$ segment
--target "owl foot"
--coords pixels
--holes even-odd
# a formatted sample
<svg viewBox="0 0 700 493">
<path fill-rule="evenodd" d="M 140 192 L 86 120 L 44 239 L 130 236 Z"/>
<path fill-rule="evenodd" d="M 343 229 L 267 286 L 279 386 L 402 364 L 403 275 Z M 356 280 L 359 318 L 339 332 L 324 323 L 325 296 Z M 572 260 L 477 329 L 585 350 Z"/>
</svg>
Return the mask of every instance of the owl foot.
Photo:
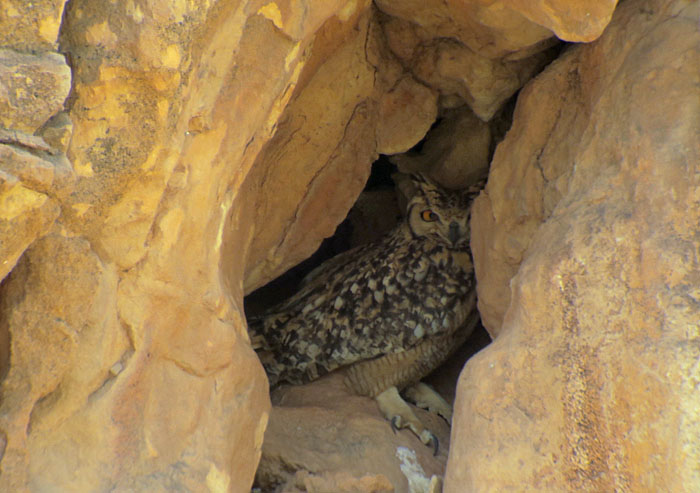
<svg viewBox="0 0 700 493">
<path fill-rule="evenodd" d="M 444 418 L 447 422 L 451 424 L 453 410 L 444 398 L 428 385 L 421 382 L 419 382 L 406 388 L 404 393 L 408 399 L 415 403 L 417 407 L 427 410 Z"/>
<path fill-rule="evenodd" d="M 434 449 L 434 455 L 437 455 L 439 451 L 439 442 L 435 434 L 426 428 L 416 416 L 408 405 L 401 397 L 396 387 L 392 386 L 377 396 L 375 398 L 383 415 L 389 420 L 393 431 L 407 427 L 426 445 L 432 445 Z"/>
</svg>

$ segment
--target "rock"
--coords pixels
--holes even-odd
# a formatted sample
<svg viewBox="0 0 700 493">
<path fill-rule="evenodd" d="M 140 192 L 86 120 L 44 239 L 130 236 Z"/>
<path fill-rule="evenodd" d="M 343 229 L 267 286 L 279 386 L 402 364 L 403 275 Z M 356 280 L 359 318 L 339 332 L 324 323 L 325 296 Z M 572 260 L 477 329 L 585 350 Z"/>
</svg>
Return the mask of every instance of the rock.
<svg viewBox="0 0 700 493">
<path fill-rule="evenodd" d="M 73 184 L 73 176 L 71 168 L 64 155 L 57 153 L 40 137 L 0 128 L 0 281 L 10 272 L 22 254 L 31 243 L 48 232 L 59 215 L 60 205 L 55 199 L 59 197 L 65 197 L 70 191 Z"/>
<path fill-rule="evenodd" d="M 393 486 L 385 476 L 381 475 L 366 475 L 359 478 L 356 478 L 347 473 L 342 472 L 335 474 L 313 475 L 304 471 L 300 471 L 295 476 L 295 487 L 291 490 L 284 488 L 283 491 L 295 491 L 316 492 L 320 493 L 332 491 L 339 493 L 353 493 L 370 492 L 374 493 L 387 492 L 394 492 L 395 490 Z"/>
<path fill-rule="evenodd" d="M 24 186 L 15 178 L 0 171 L 0 237 L 2 241 L 0 248 L 0 279 L 4 278 L 12 269 L 26 248 L 36 239 L 46 234 L 59 214 L 59 206 L 45 195 Z"/>
<path fill-rule="evenodd" d="M 41 0 L 28 2 L 21 0 L 11 0 L 4 3 L 0 10 L 0 46 L 8 47 L 21 52 L 35 52 L 55 49 L 56 45 L 66 0 Z"/>
<path fill-rule="evenodd" d="M 453 39 L 484 57 L 494 59 L 519 53 L 528 56 L 533 53 L 532 49 L 539 51 L 541 43 L 552 36 L 552 32 L 546 28 L 530 21 L 508 5 L 498 2 L 474 0 L 468 2 L 449 0 L 445 2 L 432 0 L 419 2 L 404 0 L 377 0 L 376 5 L 384 13 L 411 25 L 406 27 L 418 33 L 423 41 L 445 39 Z M 533 11 L 540 10 L 534 7 Z M 401 51 L 394 50 L 397 54 Z"/>
<path fill-rule="evenodd" d="M 249 491 L 260 456 L 271 407 L 264 372 L 249 343 L 243 311 L 243 295 L 308 256 L 334 230 L 361 191 L 377 151 L 397 151 L 421 137 L 436 110 L 442 115 L 469 102 L 484 120 L 541 65 L 554 39 L 593 40 L 604 28 L 614 3 L 512 2 L 376 2 L 339 0 L 307 3 L 165 2 L 116 2 L 110 0 L 10 0 L 0 8 L 0 218 L 0 491 Z M 475 251 L 484 319 L 497 342 L 474 359 L 463 374 L 447 489 L 463 484 L 520 486 L 522 478 L 542 478 L 537 490 L 695 489 L 695 424 L 695 317 L 696 181 L 692 164 L 697 162 L 693 72 L 697 41 L 694 4 L 627 1 L 602 39 L 591 46 L 573 46 L 523 93 L 514 126 L 497 152 L 488 188 L 474 211 Z M 394 435 L 372 402 L 329 392 L 291 406 L 292 397 L 273 410 L 277 442 L 299 438 L 284 420 L 309 419 L 319 433 L 341 432 L 367 446 L 367 462 L 348 472 L 356 457 L 331 441 L 322 444 L 339 455 L 304 453 L 305 466 L 280 479 L 296 490 L 388 490 L 424 486 L 444 465 L 447 435 L 437 461 L 408 431 Z M 468 165 L 433 170 L 446 180 L 463 180 Z M 481 163 L 485 130 L 474 124 L 475 162 Z M 447 145 L 447 161 L 466 154 Z"/>
<path fill-rule="evenodd" d="M 50 192 L 54 181 L 54 167 L 52 163 L 24 149 L 20 146 L 0 144 L 0 157 L 1 169 L 6 173 L 11 174 L 21 181 L 25 186 L 44 193 Z"/>
<path fill-rule="evenodd" d="M 541 41 L 529 52 L 516 55 L 503 53 L 500 57 L 486 56 L 484 50 L 476 50 L 455 37 L 455 32 L 438 30 L 433 32 L 416 25 L 415 19 L 385 16 L 382 25 L 388 44 L 392 51 L 413 74 L 418 80 L 440 92 L 443 107 L 452 107 L 467 103 L 483 121 L 490 120 L 503 103 L 537 71 L 552 58 L 552 53 L 546 50 L 554 41 Z M 451 102 L 454 98 L 460 102 Z"/>
<path fill-rule="evenodd" d="M 476 202 L 472 217 L 472 239 L 482 320 L 496 340 L 468 362 L 460 378 L 445 485 L 445 492 L 522 489 L 553 491 L 694 491 L 700 488 L 697 470 L 700 433 L 698 382 L 698 248 L 697 225 L 700 221 L 699 163 L 700 103 L 696 62 L 698 58 L 697 3 L 658 0 L 622 2 L 605 34 L 593 44 L 573 47 L 521 92 L 510 132 L 496 150 L 486 190 Z"/>
<path fill-rule="evenodd" d="M 433 1 L 423 2 L 383 0 L 375 2 L 384 14 L 382 25 L 387 41 L 392 51 L 419 81 L 436 90 L 449 101 L 456 97 L 470 105 L 473 111 L 484 121 L 490 120 L 506 100 L 547 63 L 553 58 L 553 52 L 546 50 L 555 43 L 552 33 L 567 41 L 591 41 L 597 38 L 610 20 L 616 1 L 599 2 L 593 7 L 588 3 L 575 4 L 559 2 L 499 2 L 473 0 L 468 2 L 459 1 Z"/>
<path fill-rule="evenodd" d="M 302 89 L 289 103 L 274 136 L 258 156 L 247 179 L 240 200 L 240 207 L 249 207 L 250 224 L 255 226 L 246 264 L 245 291 L 249 292 L 266 283 L 313 253 L 322 239 L 331 235 L 342 220 L 361 191 L 368 177 L 371 163 L 377 156 L 374 141 L 377 110 L 378 89 L 375 85 L 375 68 L 367 62 L 365 51 L 367 39 L 373 37 L 376 30 L 370 27 L 369 10 L 346 21 L 355 25 L 342 46 L 318 68 Z M 264 182 L 265 194 L 258 193 Z M 319 40 L 325 40 L 325 35 L 319 34 Z"/>
<path fill-rule="evenodd" d="M 409 431 L 404 430 L 394 433 L 373 400 L 348 393 L 339 374 L 334 374 L 308 385 L 295 387 L 282 387 L 273 394 L 273 408 L 263 444 L 263 454 L 255 482 L 266 491 L 274 487 L 281 487 L 281 491 L 298 491 L 379 492 L 383 491 L 427 493 L 432 476 L 442 476 L 449 439 L 449 426 L 440 418 L 418 408 L 413 409 L 429 425 L 439 438 L 441 451 L 437 457 Z"/>
<path fill-rule="evenodd" d="M 0 48 L 0 126 L 32 134 L 55 113 L 62 109 L 71 87 L 71 72 L 63 56 L 56 53 L 44 53 L 37 55 L 22 54 L 10 49 Z"/>
<path fill-rule="evenodd" d="M 508 3 L 508 7 L 515 10 L 534 23 L 551 30 L 561 40 L 576 42 L 590 42 L 598 38 L 609 23 L 618 0 L 607 0 L 594 2 L 563 0 L 547 0 L 535 2 L 527 0 L 517 0 Z"/>
<path fill-rule="evenodd" d="M 8 191 L 29 189 L 24 184 L 51 189 L 49 202 L 60 215 L 49 236 L 39 238 L 50 226 L 37 226 L 17 252 L 33 241 L 3 285 L 0 331 L 4 369 L 0 434 L 6 443 L 0 463 L 0 491 L 21 491 L 29 489 L 162 491 L 183 490 L 243 491 L 251 486 L 270 409 L 263 370 L 248 342 L 243 315 L 241 279 L 227 291 L 221 282 L 220 262 L 239 263 L 247 236 L 223 236 L 236 228 L 232 203 L 256 154 L 270 136 L 303 66 L 304 44 L 290 41 L 264 16 L 228 8 L 208 10 L 205 5 L 163 4 L 146 11 L 137 6 L 92 0 L 71 2 L 63 23 L 62 49 L 71 54 L 75 78 L 69 115 L 74 129 L 66 151 L 78 176 L 72 194 L 59 193 L 56 168 L 51 182 L 48 167 L 23 168 L 23 177 L 7 175 Z M 36 140 L 24 136 L 10 149 L 37 157 Z M 50 122 L 37 132 L 52 142 L 48 154 L 66 142 L 65 134 L 49 135 Z M 21 210 L 27 217 L 55 219 L 48 212 Z M 334 14 L 317 11 L 319 22 Z M 221 260 L 226 248 L 238 253 Z"/>
<path fill-rule="evenodd" d="M 426 135 L 426 137 L 419 153 L 404 153 L 391 159 L 403 173 L 424 172 L 447 188 L 456 189 L 465 189 L 485 177 L 488 171 L 491 143 L 491 131 L 489 125 L 483 122 L 465 106 L 443 112 L 440 122 Z"/>
<path fill-rule="evenodd" d="M 381 98 L 379 105 L 379 119 L 377 127 L 377 152 L 383 154 L 394 154 L 407 151 L 423 138 L 437 117 L 437 92 L 417 82 L 411 78 L 404 77 Z"/>
<path fill-rule="evenodd" d="M 50 236 L 39 240 L 24 254 L 20 263 L 3 284 L 0 310 L 11 341 L 11 365 L 3 384 L 4 399 L 0 407 L 0 425 L 8 439 L 2 463 L 4 475 L 2 484 L 7 487 L 13 473 L 26 472 L 34 466 L 31 482 L 46 474 L 56 474 L 54 485 L 63 483 L 62 476 L 72 476 L 78 469 L 73 467 L 60 473 L 49 466 L 47 470 L 42 470 L 51 454 L 45 447 L 51 447 L 50 435 L 67 431 L 65 420 L 82 406 L 89 396 L 107 382 L 103 371 L 129 349 L 126 333 L 109 326 L 117 322 L 114 301 L 110 296 L 116 287 L 117 278 L 114 270 L 104 268 L 84 240 Z M 30 454 L 38 441 L 42 454 Z M 98 436 L 103 434 L 97 429 L 92 431 Z M 35 461 L 30 464 L 30 455 Z"/>
<path fill-rule="evenodd" d="M 59 214 L 59 205 L 46 194 L 50 192 L 54 177 L 54 167 L 51 163 L 15 146 L 0 144 L 0 281 L 10 272 L 23 252 L 33 241 L 47 233 Z"/>
<path fill-rule="evenodd" d="M 490 120 L 503 104 L 508 99 L 528 80 L 547 63 L 552 59 L 551 51 L 544 51 L 526 58 L 515 60 L 490 59 L 474 52 L 469 48 L 454 40 L 448 39 L 439 39 L 417 49 L 414 57 L 410 62 L 411 69 L 417 79 L 439 91 L 445 97 L 458 97 L 469 105 L 475 114 L 484 121 Z"/>
<path fill-rule="evenodd" d="M 51 117 L 36 133 L 54 149 L 62 153 L 66 152 L 68 148 L 72 134 L 73 125 L 67 112 L 63 111 Z"/>
</svg>

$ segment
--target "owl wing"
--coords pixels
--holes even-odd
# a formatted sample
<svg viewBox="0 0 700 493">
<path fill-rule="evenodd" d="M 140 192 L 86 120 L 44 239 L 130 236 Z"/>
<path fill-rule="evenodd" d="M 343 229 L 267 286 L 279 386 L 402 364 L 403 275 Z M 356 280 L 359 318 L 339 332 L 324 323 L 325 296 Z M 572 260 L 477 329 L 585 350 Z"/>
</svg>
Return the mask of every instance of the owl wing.
<svg viewBox="0 0 700 493">
<path fill-rule="evenodd" d="M 289 336 L 283 334 L 292 332 L 301 328 L 293 322 L 309 311 L 322 305 L 327 294 L 332 294 L 340 289 L 337 282 L 343 278 L 342 272 L 354 270 L 358 258 L 366 255 L 366 251 L 372 248 L 371 244 L 359 246 L 328 259 L 305 276 L 301 282 L 300 289 L 294 295 L 259 315 L 248 317 L 248 329 L 254 349 L 270 349 Z"/>
</svg>

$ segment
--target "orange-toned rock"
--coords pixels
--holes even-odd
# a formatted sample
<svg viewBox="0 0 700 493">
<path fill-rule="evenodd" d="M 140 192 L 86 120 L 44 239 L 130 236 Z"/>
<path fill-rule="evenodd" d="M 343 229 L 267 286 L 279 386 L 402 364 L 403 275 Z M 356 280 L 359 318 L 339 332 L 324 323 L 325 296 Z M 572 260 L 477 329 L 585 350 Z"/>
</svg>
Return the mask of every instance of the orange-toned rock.
<svg viewBox="0 0 700 493">
<path fill-rule="evenodd" d="M 245 291 L 249 292 L 266 283 L 313 253 L 323 239 L 333 233 L 361 191 L 368 177 L 371 163 L 376 158 L 375 129 L 378 119 L 378 100 L 381 87 L 375 87 L 376 68 L 368 62 L 365 48 L 377 43 L 368 10 L 364 10 L 346 21 L 356 28 L 339 31 L 346 36 L 343 44 L 319 66 L 312 65 L 314 72 L 288 104 L 273 137 L 256 159 L 235 207 L 247 211 L 241 215 L 241 220 L 253 228 L 249 234 L 253 242 L 246 248 Z M 319 43 L 324 42 L 330 34 L 323 30 L 319 35 Z M 333 23 L 326 28 L 338 27 Z"/>
<path fill-rule="evenodd" d="M 55 49 L 61 23 L 66 0 L 40 0 L 28 2 L 23 0 L 5 0 L 0 8 L 0 46 L 23 52 L 36 52 Z"/>
<path fill-rule="evenodd" d="M 436 31 L 427 30 L 415 24 L 415 19 L 383 16 L 382 26 L 389 46 L 393 52 L 414 75 L 417 79 L 440 93 L 443 106 L 447 100 L 457 99 L 462 104 L 466 102 L 482 120 L 490 120 L 503 103 L 511 96 L 536 72 L 553 57 L 546 49 L 555 42 L 546 36 L 542 40 L 520 54 L 502 53 L 498 56 L 490 56 L 485 48 L 474 48 L 458 38 L 458 34 L 449 29 L 443 33 L 444 24 Z"/>
<path fill-rule="evenodd" d="M 700 103 L 697 66 L 700 42 L 697 29 L 698 3 L 656 0 L 623 2 L 603 36 L 595 44 L 573 47 L 521 92 L 512 129 L 497 149 L 487 187 L 473 210 L 473 247 L 483 319 L 496 341 L 468 362 L 459 382 L 445 492 L 525 490 L 552 491 L 697 491 L 700 487 L 698 474 L 700 427 L 698 324 L 698 224 L 700 220 L 700 144 Z"/>
<path fill-rule="evenodd" d="M 609 23 L 618 0 L 589 1 L 563 0 L 518 0 L 507 3 L 509 7 L 518 12 L 534 23 L 549 29 L 559 38 L 566 41 L 581 42 L 589 42 L 598 38 Z"/>
<path fill-rule="evenodd" d="M 442 112 L 441 120 L 426 136 L 420 152 L 404 154 L 391 158 L 402 172 L 425 172 L 443 186 L 453 189 L 465 189 L 485 177 L 488 171 L 491 146 L 491 131 L 489 125 L 480 120 L 467 106 Z"/>
<path fill-rule="evenodd" d="M 381 414 L 374 400 L 349 393 L 344 386 L 342 375 L 334 374 L 306 386 L 281 388 L 272 394 L 273 406 L 263 446 L 263 453 L 256 481 L 266 491 L 285 484 L 281 491 L 294 491 L 293 487 L 310 492 L 369 492 L 392 491 L 397 493 L 420 492 L 428 493 L 432 476 L 442 477 L 449 437 L 449 427 L 441 418 L 420 409 L 412 408 L 437 435 L 441 445 L 439 456 L 433 456 L 433 450 L 425 445 L 408 430 L 393 432 L 389 424 Z"/>
<path fill-rule="evenodd" d="M 379 103 L 379 120 L 377 126 L 377 152 L 383 154 L 395 154 L 407 151 L 423 138 L 437 117 L 437 92 L 417 82 L 412 77 L 404 77 L 382 97 Z"/>
<path fill-rule="evenodd" d="M 336 227 L 359 194 L 377 151 L 396 152 L 422 137 L 437 105 L 442 112 L 468 101 L 485 120 L 536 70 L 553 38 L 592 40 L 602 31 L 615 2 L 452 2 L 377 2 L 386 13 L 380 18 L 373 2 L 196 2 L 84 0 L 7 0 L 0 5 L 1 105 L 0 154 L 0 413 L 0 491 L 249 491 L 262 450 L 270 408 L 265 375 L 248 342 L 242 296 L 310 254 Z M 697 464 L 697 335 L 697 172 L 697 97 L 695 4 L 628 1 L 600 42 L 571 49 L 523 94 L 515 125 L 496 155 L 489 188 L 474 210 L 475 248 L 483 318 L 498 341 L 466 367 L 447 488 L 459 492 L 464 484 L 517 487 L 530 477 L 533 489 L 696 489 L 697 475 L 687 464 Z M 400 490 L 411 484 L 404 470 L 419 470 L 408 452 L 414 450 L 423 472 L 413 478 L 421 484 L 441 466 L 409 432 L 393 434 L 370 400 L 337 400 L 330 393 L 274 408 L 276 424 L 302 416 L 323 429 L 358 437 L 372 461 L 353 470 L 306 467 L 282 479 L 297 490 Z M 464 179 L 459 166 L 435 169 L 447 181 Z M 303 457 L 352 463 L 342 446 L 337 456 Z M 278 437 L 303 440 L 283 425 Z M 438 159 L 460 160 L 449 152 Z"/>
<path fill-rule="evenodd" d="M 601 2 L 565 2 L 561 1 L 515 2 L 471 0 L 467 1 L 419 1 L 411 0 L 393 1 L 380 0 L 375 3 L 384 14 L 382 24 L 389 45 L 395 54 L 417 79 L 448 97 L 457 96 L 470 105 L 474 112 L 485 121 L 490 120 L 503 103 L 551 58 L 545 50 L 553 44 L 552 33 L 566 41 L 592 41 L 600 35 L 610 19 L 617 0 Z"/>
<path fill-rule="evenodd" d="M 475 52 L 487 58 L 498 58 L 520 52 L 526 56 L 544 40 L 552 36 L 552 31 L 529 20 L 513 9 L 509 2 L 477 0 L 450 0 L 446 1 L 428 0 L 379 0 L 375 3 L 381 11 L 411 24 L 407 28 L 416 30 L 422 40 L 452 38 Z"/>
<path fill-rule="evenodd" d="M 70 90 L 71 74 L 63 56 L 56 53 L 44 53 L 37 55 L 22 54 L 12 50 L 0 49 L 0 126 L 31 134 L 47 121 L 55 113 L 63 108 L 63 104 Z"/>
<path fill-rule="evenodd" d="M 15 211 L 41 220 L 3 260 L 12 261 L 29 245 L 17 266 L 4 281 L 0 322 L 0 358 L 3 380 L 0 413 L 0 491 L 56 489 L 80 492 L 107 489 L 138 491 L 244 491 L 250 488 L 260 454 L 270 404 L 264 373 L 248 341 L 242 309 L 244 252 L 252 237 L 241 208 L 233 206 L 256 156 L 274 132 L 307 62 L 311 70 L 301 82 L 310 84 L 322 63 L 308 50 L 320 28 L 325 45 L 343 47 L 362 16 L 366 27 L 368 3 L 353 5 L 322 3 L 311 8 L 306 16 L 270 5 L 255 9 L 224 0 L 215 5 L 155 2 L 146 9 L 141 4 L 74 0 L 67 5 L 60 46 L 72 59 L 73 84 L 68 115 L 48 113 L 27 126 L 27 135 L 1 141 L 15 154 L 27 157 L 34 165 L 14 166 L 3 192 L 28 189 L 52 205 L 40 214 L 21 201 Z M 60 178 L 64 171 L 44 155 L 66 150 L 76 177 L 72 193 L 66 193 Z M 360 108 L 352 134 L 374 136 L 375 127 L 365 125 Z M 374 71 L 364 59 L 364 44 L 350 55 Z M 323 200 L 338 186 L 332 179 L 327 185 Z M 354 108 L 354 87 L 345 93 Z M 347 122 L 333 121 L 342 132 Z M 303 240 L 320 241 L 320 235 Z"/>
<path fill-rule="evenodd" d="M 69 163 L 61 152 L 50 145 L 40 137 L 23 133 L 19 131 L 0 129 L 0 280 L 4 278 L 15 265 L 20 256 L 33 241 L 47 233 L 59 214 L 59 205 L 55 198 L 64 197 L 70 192 L 74 177 Z"/>
<path fill-rule="evenodd" d="M 538 53 L 529 57 L 516 60 L 491 59 L 478 54 L 455 40 L 447 39 L 439 39 L 417 49 L 414 58 L 410 64 L 415 77 L 437 90 L 447 98 L 457 97 L 468 104 L 476 115 L 484 121 L 490 120 L 503 104 L 508 99 L 528 80 L 552 58 L 548 51 Z"/>
</svg>

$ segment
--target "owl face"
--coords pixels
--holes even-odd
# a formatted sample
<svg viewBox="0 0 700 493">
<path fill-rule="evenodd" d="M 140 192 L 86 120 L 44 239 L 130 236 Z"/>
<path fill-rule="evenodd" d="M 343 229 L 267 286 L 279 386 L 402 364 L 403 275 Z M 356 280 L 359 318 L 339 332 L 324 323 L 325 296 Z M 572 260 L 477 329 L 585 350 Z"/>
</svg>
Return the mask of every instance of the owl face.
<svg viewBox="0 0 700 493">
<path fill-rule="evenodd" d="M 468 248 L 469 236 L 469 212 L 472 196 L 466 192 L 458 191 L 451 191 L 440 187 L 422 175 L 412 175 L 412 179 L 416 189 L 416 193 L 408 203 L 407 214 L 408 226 L 415 237 L 426 237 L 451 249 L 462 250 Z"/>
</svg>

